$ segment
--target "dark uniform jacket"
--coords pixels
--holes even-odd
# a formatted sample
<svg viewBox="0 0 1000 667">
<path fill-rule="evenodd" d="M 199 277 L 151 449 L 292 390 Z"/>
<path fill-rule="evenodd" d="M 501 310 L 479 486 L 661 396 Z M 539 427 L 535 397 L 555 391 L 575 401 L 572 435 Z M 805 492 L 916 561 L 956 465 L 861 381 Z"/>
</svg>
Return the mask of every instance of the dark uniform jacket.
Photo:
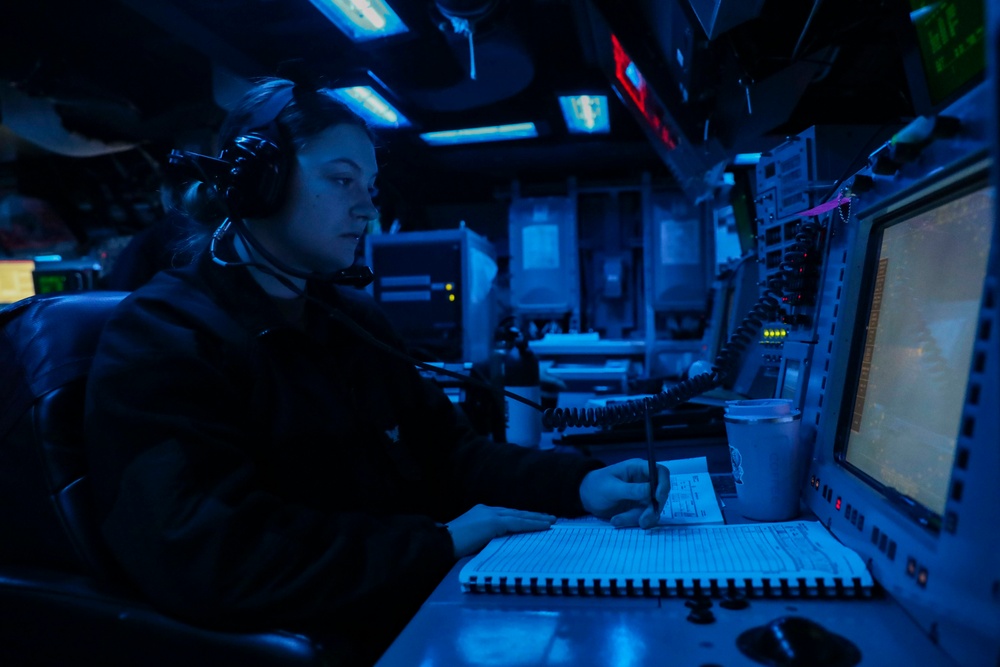
<svg viewBox="0 0 1000 667">
<path fill-rule="evenodd" d="M 578 491 L 583 476 L 601 464 L 578 456 L 526 449 L 478 436 L 444 394 L 408 363 L 385 352 L 313 304 L 308 305 L 305 331 L 289 324 L 244 268 L 217 265 L 206 251 L 186 268 L 162 273 L 123 301 L 104 330 L 89 382 L 86 419 L 89 465 L 102 531 L 124 573 L 159 608 L 195 623 L 239 628 L 284 627 L 325 636 L 333 653 L 373 661 L 454 563 L 453 544 L 443 525 L 478 502 L 571 516 L 583 513 Z M 402 347 L 368 293 L 351 288 L 309 285 L 309 291 L 383 341 Z"/>
</svg>

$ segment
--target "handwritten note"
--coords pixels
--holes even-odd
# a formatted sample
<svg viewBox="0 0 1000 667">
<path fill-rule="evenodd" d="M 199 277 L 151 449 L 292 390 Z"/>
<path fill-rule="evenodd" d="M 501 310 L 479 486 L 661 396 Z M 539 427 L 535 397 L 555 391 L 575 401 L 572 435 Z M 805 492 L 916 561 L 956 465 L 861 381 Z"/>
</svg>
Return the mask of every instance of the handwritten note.
<svg viewBox="0 0 1000 667">
<path fill-rule="evenodd" d="M 671 471 L 671 490 L 667 501 L 661 511 L 659 523 L 663 525 L 678 525 L 723 523 L 723 515 L 708 470 L 706 457 L 693 458 L 659 462 Z M 559 519 L 556 524 L 608 524 L 608 522 L 591 516 L 571 519 Z"/>
</svg>

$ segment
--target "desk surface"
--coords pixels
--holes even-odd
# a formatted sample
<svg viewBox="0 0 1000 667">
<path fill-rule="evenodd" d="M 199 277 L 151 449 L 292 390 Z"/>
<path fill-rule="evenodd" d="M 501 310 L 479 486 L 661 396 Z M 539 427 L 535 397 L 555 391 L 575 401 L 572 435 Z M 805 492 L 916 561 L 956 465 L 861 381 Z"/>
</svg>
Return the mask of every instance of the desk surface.
<svg viewBox="0 0 1000 667">
<path fill-rule="evenodd" d="M 683 599 L 586 599 L 462 594 L 458 592 L 457 571 L 446 579 L 379 661 L 378 667 L 531 665 L 612 666 L 671 665 L 746 667 L 759 665 L 739 651 L 735 642 L 741 633 L 782 616 L 805 616 L 853 642 L 861 652 L 861 665 L 886 666 L 899 664 L 931 667 L 956 665 L 915 628 L 914 624 L 891 599 L 859 601 L 785 600 L 753 601 L 747 609 L 734 611 L 713 604 L 714 623 L 702 625 L 686 620 L 690 612 Z"/>
<path fill-rule="evenodd" d="M 885 595 L 866 600 L 753 599 L 744 610 L 723 609 L 719 600 L 712 600 L 713 623 L 701 624 L 687 620 L 691 611 L 685 598 L 625 597 L 574 597 L 462 593 L 457 575 L 468 559 L 463 559 L 453 568 L 378 662 L 376 667 L 519 666 L 627 667 L 676 665 L 698 667 L 756 667 L 760 665 L 739 651 L 736 639 L 745 631 L 764 625 L 782 616 L 804 616 L 854 643 L 861 652 L 861 666 L 916 665 L 923 667 L 955 667 L 955 663 L 930 641 L 894 600 Z M 736 497 L 724 497 L 726 522 L 742 522 Z"/>
</svg>

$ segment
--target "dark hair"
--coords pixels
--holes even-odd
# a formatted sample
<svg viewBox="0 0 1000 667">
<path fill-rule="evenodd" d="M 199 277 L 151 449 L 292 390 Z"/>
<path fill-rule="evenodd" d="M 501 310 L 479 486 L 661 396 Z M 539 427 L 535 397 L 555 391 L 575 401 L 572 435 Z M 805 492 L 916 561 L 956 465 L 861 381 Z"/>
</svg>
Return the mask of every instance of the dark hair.
<svg viewBox="0 0 1000 667">
<path fill-rule="evenodd" d="M 256 80 L 254 87 L 247 91 L 228 114 L 218 133 L 218 143 L 220 147 L 226 146 L 242 133 L 254 128 L 248 127 L 255 113 L 277 94 L 291 86 L 296 86 L 292 98 L 279 114 L 276 120 L 281 140 L 294 150 L 300 149 L 308 139 L 335 125 L 347 124 L 362 128 L 376 144 L 376 136 L 366 121 L 324 89 L 305 89 L 289 80 L 280 78 L 265 78 Z M 167 191 L 169 207 L 181 211 L 193 219 L 206 224 L 217 225 L 226 216 L 226 208 L 215 189 L 198 180 L 175 184 Z M 208 240 L 208 231 L 191 236 L 182 246 L 188 251 Z"/>
<path fill-rule="evenodd" d="M 374 143 L 375 137 L 366 121 L 324 89 L 311 90 L 296 86 L 293 97 L 277 117 L 277 124 L 283 139 L 296 149 L 300 148 L 305 140 L 334 125 L 345 124 L 353 125 L 364 129 Z M 279 78 L 270 78 L 257 81 L 257 85 L 245 94 L 228 115 L 219 132 L 220 146 L 225 146 L 243 132 L 252 128 L 247 127 L 256 111 L 262 107 L 278 92 L 296 84 L 288 80 Z"/>
</svg>

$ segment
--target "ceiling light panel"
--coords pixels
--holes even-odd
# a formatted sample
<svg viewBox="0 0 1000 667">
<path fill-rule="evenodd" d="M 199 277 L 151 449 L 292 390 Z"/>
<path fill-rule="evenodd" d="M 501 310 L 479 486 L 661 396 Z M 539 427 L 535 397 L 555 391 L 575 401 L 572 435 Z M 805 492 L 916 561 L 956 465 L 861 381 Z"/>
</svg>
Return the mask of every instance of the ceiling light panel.
<svg viewBox="0 0 1000 667">
<path fill-rule="evenodd" d="M 355 86 L 330 90 L 331 95 L 337 98 L 362 117 L 372 126 L 382 128 L 401 128 L 410 126 L 410 122 L 384 98 L 372 88 L 368 86 Z"/>
<path fill-rule="evenodd" d="M 420 134 L 421 139 L 433 146 L 488 142 L 529 138 L 534 138 L 538 136 L 534 123 L 528 122 L 514 124 L 431 132 Z"/>
<path fill-rule="evenodd" d="M 408 28 L 388 4 L 382 0 L 310 0 L 322 13 L 354 42 L 361 42 L 408 32 Z"/>
<path fill-rule="evenodd" d="M 610 129 L 607 95 L 585 95 L 559 96 L 560 105 L 568 130 L 573 133 L 582 133 L 589 134 L 608 133 Z"/>
</svg>

